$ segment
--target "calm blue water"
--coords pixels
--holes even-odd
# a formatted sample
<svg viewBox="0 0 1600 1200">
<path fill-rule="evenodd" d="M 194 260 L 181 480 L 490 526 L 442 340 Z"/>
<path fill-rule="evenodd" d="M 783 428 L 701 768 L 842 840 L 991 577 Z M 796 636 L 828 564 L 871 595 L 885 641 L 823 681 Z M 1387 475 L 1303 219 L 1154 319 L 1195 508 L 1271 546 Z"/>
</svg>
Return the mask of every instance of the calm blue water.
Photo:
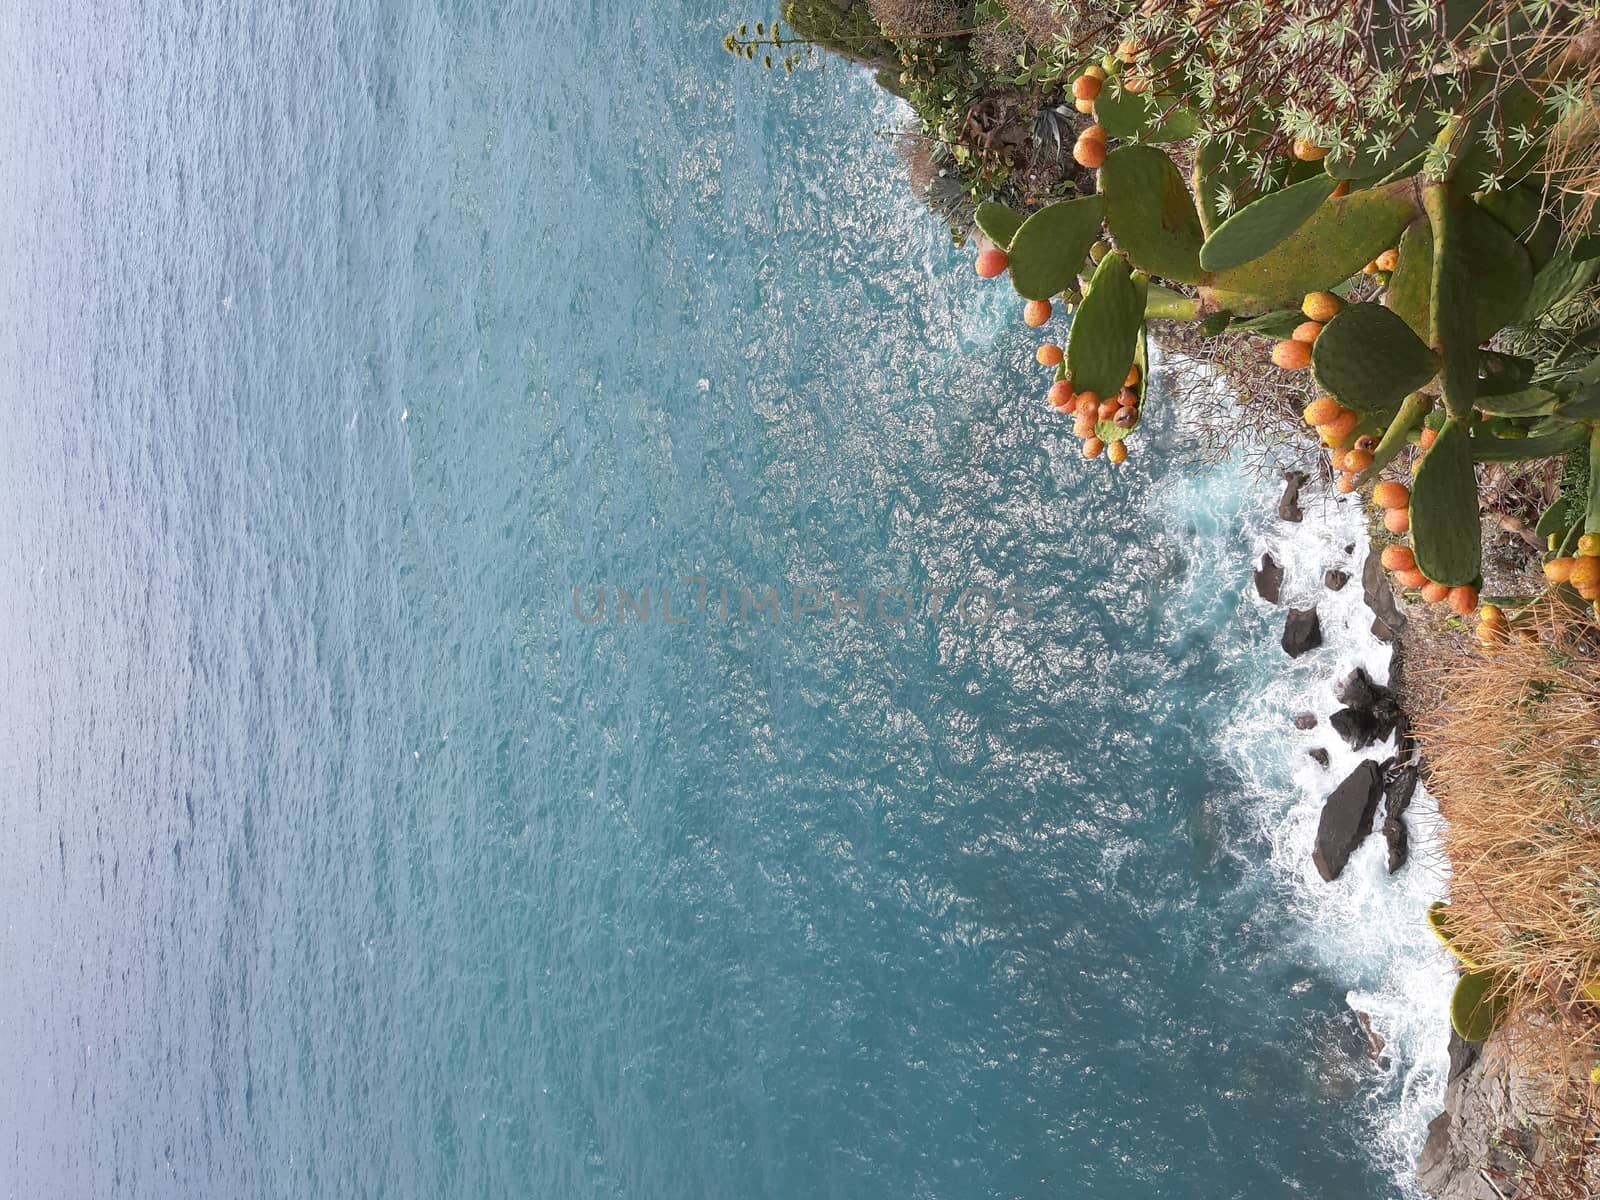
<svg viewBox="0 0 1600 1200">
<path fill-rule="evenodd" d="M 1401 1081 L 1365 1063 L 1344 995 L 1361 981 L 1315 954 L 1250 783 L 1219 749 L 1276 672 L 1273 618 L 1242 596 L 1259 498 L 1246 481 L 1140 456 L 1118 475 L 1075 458 L 1005 287 L 984 287 L 908 197 L 883 136 L 897 116 L 863 77 L 837 64 L 774 83 L 717 48 L 744 11 L 712 3 L 200 3 L 15 0 L 0 16 L 0 673 L 0 1179 L 20 1197 L 1219 1197 L 1400 1195 L 1393 1164 L 1373 1147 Z M 738 616 L 739 588 L 869 589 L 868 618 Z M 651 621 L 577 620 L 572 591 L 651 589 Z M 1034 614 L 967 622 L 949 608 L 962 589 L 1011 590 Z M 903 625 L 877 619 L 870 595 L 907 589 L 919 611 Z M 662 622 L 660 587 L 689 622 Z"/>
</svg>

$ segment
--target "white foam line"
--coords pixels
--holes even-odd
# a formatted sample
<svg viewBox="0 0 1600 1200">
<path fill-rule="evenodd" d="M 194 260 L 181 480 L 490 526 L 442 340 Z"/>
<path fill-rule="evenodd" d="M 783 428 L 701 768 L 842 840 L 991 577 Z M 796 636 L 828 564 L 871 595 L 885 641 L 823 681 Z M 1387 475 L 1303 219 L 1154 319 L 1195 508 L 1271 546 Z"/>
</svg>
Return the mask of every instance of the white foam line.
<svg viewBox="0 0 1600 1200">
<path fill-rule="evenodd" d="M 1270 614 L 1275 635 L 1290 607 L 1317 607 L 1324 645 L 1294 661 L 1273 647 L 1260 657 L 1271 673 L 1262 689 L 1243 704 L 1230 728 L 1249 732 L 1219 747 L 1244 780 L 1271 851 L 1269 866 L 1275 881 L 1300 919 L 1302 953 L 1347 989 L 1346 999 L 1384 1043 L 1386 1067 L 1375 1066 L 1365 1105 L 1374 1127 L 1373 1149 L 1406 1196 L 1420 1196 L 1413 1175 L 1429 1121 L 1441 1110 L 1447 1070 L 1448 1002 L 1453 979 L 1447 956 L 1425 925 L 1426 908 L 1446 891 L 1437 804 L 1420 785 L 1404 818 L 1410 834 L 1410 860 L 1395 876 L 1387 873 L 1387 846 L 1379 831 L 1364 841 L 1335 882 L 1323 882 L 1311 859 L 1324 798 L 1365 758 L 1384 759 L 1395 752 L 1394 743 L 1352 751 L 1329 725 L 1339 681 L 1359 665 L 1378 683 L 1388 683 L 1392 649 L 1371 633 L 1372 614 L 1365 604 L 1360 574 L 1370 546 L 1360 503 L 1312 494 L 1305 500 L 1306 519 L 1298 524 L 1278 520 L 1276 508 L 1282 485 L 1273 481 L 1251 489 L 1240 514 L 1252 537 L 1252 562 L 1269 551 L 1285 571 L 1282 605 L 1267 605 L 1249 585 L 1250 601 Z M 1332 566 L 1351 576 L 1339 592 L 1326 588 L 1323 574 Z M 1318 725 L 1304 733 L 1293 728 L 1294 715 L 1315 712 Z M 1225 472 L 1210 486 L 1238 491 L 1236 472 Z M 1320 767 L 1307 752 L 1318 747 L 1329 751 L 1329 768 Z M 1187 361 L 1181 369 L 1206 369 Z"/>
</svg>

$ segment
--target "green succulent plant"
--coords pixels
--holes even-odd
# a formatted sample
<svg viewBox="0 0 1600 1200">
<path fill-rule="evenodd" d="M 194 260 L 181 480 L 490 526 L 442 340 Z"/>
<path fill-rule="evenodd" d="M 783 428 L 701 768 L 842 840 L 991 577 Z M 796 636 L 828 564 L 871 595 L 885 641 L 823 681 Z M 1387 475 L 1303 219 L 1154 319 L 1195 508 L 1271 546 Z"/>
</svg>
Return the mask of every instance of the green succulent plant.
<svg viewBox="0 0 1600 1200">
<path fill-rule="evenodd" d="M 1368 483 L 1422 432 L 1423 419 L 1439 408 L 1432 447 L 1419 459 L 1408 517 L 1417 566 L 1428 580 L 1452 587 L 1478 585 L 1482 559 L 1476 465 L 1583 452 L 1600 430 L 1600 358 L 1578 354 L 1553 369 L 1486 348 L 1501 329 L 1566 299 L 1600 279 L 1600 260 L 1557 245 L 1527 185 L 1511 177 L 1499 191 L 1473 195 L 1478 154 L 1459 150 L 1460 128 L 1448 123 L 1436 137 L 1462 167 L 1437 179 L 1420 172 L 1422 156 L 1414 152 L 1392 177 L 1379 177 L 1377 163 L 1335 154 L 1320 163 L 1294 163 L 1277 186 L 1226 212 L 1202 190 L 1210 172 L 1225 171 L 1225 156 L 1203 137 L 1197 147 L 1194 189 L 1160 145 L 1168 127 L 1195 128 L 1180 98 L 1151 98 L 1116 86 L 1115 73 L 1095 104 L 1095 116 L 1114 140 L 1099 170 L 1099 194 L 1049 206 L 1028 218 L 992 203 L 981 207 L 977 225 L 1006 250 L 1015 287 L 1030 300 L 1085 289 L 1067 347 L 1066 375 L 1077 391 L 1115 392 L 1130 363 L 1141 360 L 1151 317 L 1201 322 L 1208 335 L 1224 329 L 1287 339 L 1304 319 L 1297 308 L 1308 293 L 1343 290 L 1386 250 L 1398 250 L 1383 302 L 1350 303 L 1319 329 L 1309 356 L 1318 387 L 1360 417 L 1343 444 L 1362 438 L 1372 458 L 1357 483 Z M 1562 528 L 1600 529 L 1600 498 Z M 1098 435 L 1108 441 L 1129 433 L 1101 422 Z"/>
<path fill-rule="evenodd" d="M 1469 1042 L 1481 1042 L 1488 1038 L 1502 1023 L 1509 1009 L 1502 976 L 1494 970 L 1466 970 L 1460 976 L 1452 995 L 1450 1007 L 1452 1026 L 1462 1039 Z"/>
</svg>

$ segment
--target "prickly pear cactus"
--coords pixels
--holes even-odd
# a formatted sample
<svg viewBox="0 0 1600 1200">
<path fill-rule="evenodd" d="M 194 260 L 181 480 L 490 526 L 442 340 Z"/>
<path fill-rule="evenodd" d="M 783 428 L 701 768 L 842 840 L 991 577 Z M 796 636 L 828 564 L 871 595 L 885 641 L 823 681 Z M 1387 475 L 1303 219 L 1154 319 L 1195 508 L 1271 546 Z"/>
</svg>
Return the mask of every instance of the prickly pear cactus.
<svg viewBox="0 0 1600 1200">
<path fill-rule="evenodd" d="M 1073 319 L 1066 354 L 1067 371 L 1077 392 L 1093 392 L 1104 399 L 1115 395 L 1121 387 L 1136 353 L 1136 343 L 1143 325 L 1143 312 L 1127 259 L 1114 252 L 1103 258 Z"/>
<path fill-rule="evenodd" d="M 1431 227 L 1426 220 L 1417 220 L 1409 226 L 1399 242 L 1397 266 L 1390 279 L 1385 300 L 1389 308 L 1399 315 L 1425 343 L 1432 343 L 1433 244 Z"/>
<path fill-rule="evenodd" d="M 1174 142 L 1193 137 L 1199 130 L 1193 111 L 1168 94 L 1156 96 L 1146 92 L 1131 92 L 1122 87 L 1119 79 L 1114 77 L 1107 81 L 1094 102 L 1094 117 L 1110 137 L 1121 139 L 1137 139 L 1144 142 Z"/>
<path fill-rule="evenodd" d="M 1459 207 L 1461 251 L 1472 263 L 1471 277 L 1476 336 L 1481 342 L 1518 317 L 1530 293 L 1534 276 L 1529 251 L 1497 220 L 1484 211 L 1476 202 L 1469 200 Z"/>
<path fill-rule="evenodd" d="M 1436 900 L 1428 909 L 1427 920 L 1430 928 L 1442 945 L 1466 968 L 1470 970 L 1478 969 L 1478 964 L 1474 961 L 1461 949 L 1451 926 L 1448 903 Z"/>
<path fill-rule="evenodd" d="M 1144 95 L 1125 90 L 1115 78 L 1106 81 L 1094 102 L 1093 109 L 1095 122 L 1103 128 L 1109 137 L 1120 139 L 1136 138 L 1144 133 L 1151 117 Z"/>
<path fill-rule="evenodd" d="M 1138 428 L 1143 416 L 1148 384 L 1148 332 L 1146 326 L 1141 325 L 1136 341 L 1133 363 L 1138 369 L 1138 381 L 1134 388 L 1137 399 L 1133 423 L 1122 427 L 1113 421 L 1097 421 L 1095 434 L 1108 444 L 1124 439 Z"/>
<path fill-rule="evenodd" d="M 1457 1034 L 1465 1041 L 1481 1042 L 1491 1035 L 1504 1019 L 1508 1008 L 1500 974 L 1490 970 L 1470 970 L 1462 972 L 1451 998 L 1451 1020 Z"/>
<path fill-rule="evenodd" d="M 1205 271 L 1218 272 L 1241 266 L 1262 256 L 1281 243 L 1305 223 L 1330 196 L 1338 181 L 1324 174 L 1269 193 L 1245 206 L 1226 219 L 1205 240 L 1199 252 L 1200 265 Z"/>
<path fill-rule="evenodd" d="M 1105 197 L 1107 226 L 1118 244 L 1138 266 L 1158 276 L 1187 283 L 1197 283 L 1202 275 L 1198 253 L 1205 237 L 1194 204 L 1180 172 L 1166 153 L 1150 145 L 1124 145 L 1111 152 L 1100 169 L 1100 189 Z"/>
<path fill-rule="evenodd" d="M 1477 406 L 1481 411 L 1492 415 L 1508 417 L 1522 417 L 1547 414 L 1554 409 L 1557 398 L 1555 393 L 1539 387 L 1531 387 L 1516 392 L 1478 397 Z"/>
<path fill-rule="evenodd" d="M 1470 261 L 1465 253 L 1460 223 L 1463 204 L 1445 184 L 1431 184 L 1425 191 L 1425 203 L 1432 230 L 1433 270 L 1430 323 L 1433 334 L 1433 346 L 1443 359 L 1443 394 L 1447 410 L 1456 418 L 1470 416 L 1477 394 L 1478 364 L 1476 326 Z"/>
<path fill-rule="evenodd" d="M 1474 584 L 1481 572 L 1481 541 L 1477 482 L 1474 470 L 1472 441 L 1466 423 L 1453 417 L 1445 422 L 1431 448 L 1423 455 L 1417 467 L 1410 499 L 1411 536 L 1417 566 L 1429 580 L 1449 586 Z"/>
<path fill-rule="evenodd" d="M 1010 278 L 1017 292 L 1027 299 L 1044 300 L 1071 286 L 1100 231 L 1106 203 L 1101 196 L 1094 195 L 1056 203 L 1039 210 L 1023 221 L 1010 240 L 1009 259 Z"/>
<path fill-rule="evenodd" d="M 1333 395 L 1342 405 L 1355 411 L 1392 414 L 1406 396 L 1431 380 L 1439 371 L 1438 359 L 1397 314 L 1377 303 L 1347 304 L 1323 329 L 1312 349 L 1312 369 L 1319 387 Z"/>
<path fill-rule="evenodd" d="M 1009 250 L 1012 239 L 1024 221 L 1024 217 L 1005 205 L 993 202 L 986 202 L 978 205 L 975 214 L 975 223 L 980 231 L 1001 250 Z"/>
<path fill-rule="evenodd" d="M 1268 253 L 1244 265 L 1209 275 L 1201 281 L 1215 306 L 1239 313 L 1259 313 L 1282 307 L 1298 305 L 1307 293 L 1336 287 L 1384 250 L 1395 245 L 1403 230 L 1420 212 L 1415 183 L 1409 179 L 1329 198 L 1301 226 Z"/>
<path fill-rule="evenodd" d="M 1383 433 L 1374 452 L 1372 464 L 1358 477 L 1357 483 L 1364 486 L 1376 480 L 1381 473 L 1407 446 L 1412 432 L 1421 426 L 1432 406 L 1432 399 L 1419 392 L 1407 396 Z"/>
</svg>

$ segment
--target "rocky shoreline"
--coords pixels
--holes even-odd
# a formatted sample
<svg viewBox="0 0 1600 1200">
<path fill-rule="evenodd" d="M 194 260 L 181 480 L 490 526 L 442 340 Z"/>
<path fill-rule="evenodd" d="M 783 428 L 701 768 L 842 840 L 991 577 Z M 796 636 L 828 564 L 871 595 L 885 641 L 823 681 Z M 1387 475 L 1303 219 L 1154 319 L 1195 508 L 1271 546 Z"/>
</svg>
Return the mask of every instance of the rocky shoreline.
<svg viewBox="0 0 1600 1200">
<path fill-rule="evenodd" d="M 1311 854 L 1322 880 L 1336 881 L 1357 848 L 1370 836 L 1380 833 L 1387 845 L 1387 869 L 1391 875 L 1406 867 L 1411 841 L 1405 817 L 1425 768 L 1411 733 L 1405 700 L 1403 644 L 1408 621 L 1374 549 L 1369 551 L 1360 575 L 1364 602 L 1372 614 L 1372 634 L 1390 647 L 1389 684 L 1378 684 L 1359 666 L 1343 676 L 1335 687 L 1339 708 L 1325 720 L 1330 732 L 1357 753 L 1393 744 L 1393 753 L 1365 756 L 1324 798 Z M 1451 1029 L 1444 1109 L 1432 1120 L 1417 1165 L 1417 1186 L 1438 1200 L 1512 1200 L 1522 1194 L 1514 1181 L 1522 1164 L 1539 1161 L 1545 1151 L 1532 1082 L 1512 1066 L 1494 1037 L 1484 1043 L 1466 1043 Z M 1286 607 L 1281 647 L 1292 658 L 1322 646 L 1323 631 L 1315 602 L 1306 608 Z M 1265 603 L 1283 606 L 1285 569 L 1268 551 L 1254 570 L 1254 589 Z M 1286 471 L 1277 517 L 1292 524 L 1305 520 L 1300 496 L 1308 481 L 1302 472 Z M 1351 581 L 1346 571 L 1327 567 L 1321 580 L 1328 591 L 1340 591 Z M 1296 729 L 1308 733 L 1324 723 L 1315 713 L 1301 712 L 1292 717 Z M 1383 1054 L 1382 1042 L 1358 1012 L 1375 1057 Z M 1306 752 L 1325 770 L 1332 760 L 1326 748 L 1314 747 Z"/>
</svg>

